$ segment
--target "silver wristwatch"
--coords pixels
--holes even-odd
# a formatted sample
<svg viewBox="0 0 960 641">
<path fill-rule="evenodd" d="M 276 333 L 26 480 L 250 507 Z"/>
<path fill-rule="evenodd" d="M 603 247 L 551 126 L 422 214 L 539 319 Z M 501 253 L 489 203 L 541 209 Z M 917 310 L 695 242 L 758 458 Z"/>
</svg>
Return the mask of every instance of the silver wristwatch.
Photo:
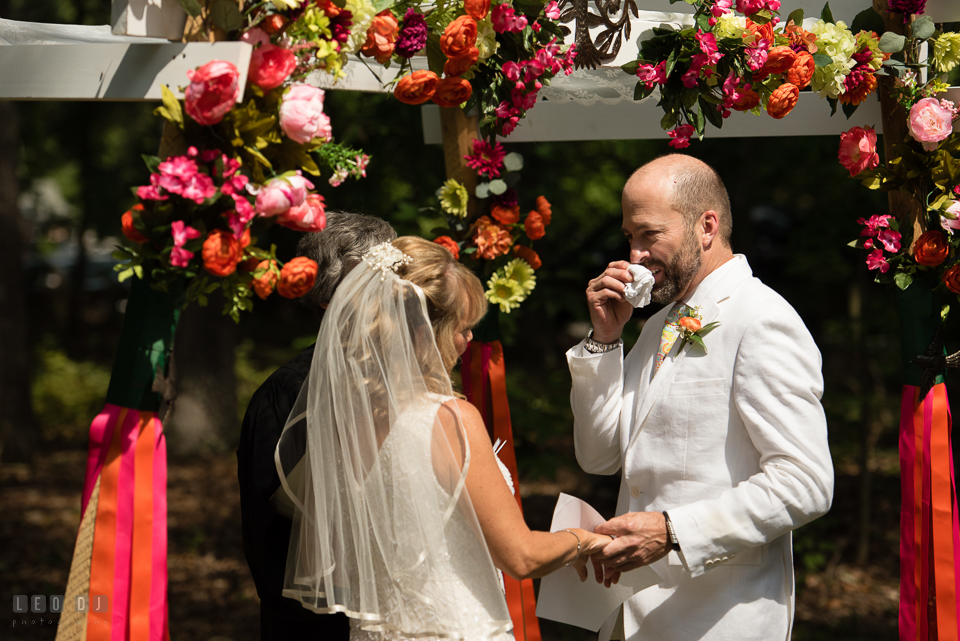
<svg viewBox="0 0 960 641">
<path fill-rule="evenodd" d="M 587 334 L 584 343 L 584 349 L 593 354 L 602 354 L 611 351 L 620 347 L 623 343 L 622 338 L 613 343 L 601 343 L 592 339 L 594 331 L 592 327 Z"/>
<path fill-rule="evenodd" d="M 668 536 L 668 542 L 672 550 L 679 551 L 680 548 L 678 540 L 674 530 L 673 525 L 666 511 L 662 512 L 665 519 L 665 524 Z"/>
</svg>

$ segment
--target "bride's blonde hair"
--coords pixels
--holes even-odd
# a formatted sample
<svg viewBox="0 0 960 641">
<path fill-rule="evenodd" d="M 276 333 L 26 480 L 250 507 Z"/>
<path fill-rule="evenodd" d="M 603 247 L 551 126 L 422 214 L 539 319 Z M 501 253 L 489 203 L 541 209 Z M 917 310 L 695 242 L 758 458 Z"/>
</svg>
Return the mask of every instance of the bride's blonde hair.
<svg viewBox="0 0 960 641">
<path fill-rule="evenodd" d="M 448 373 L 453 369 L 459 357 L 454 340 L 456 334 L 477 324 L 487 311 L 487 302 L 481 282 L 473 272 L 455 259 L 450 251 L 438 244 L 418 237 L 405 236 L 395 239 L 392 244 L 412 258 L 412 262 L 400 266 L 397 275 L 417 285 L 423 290 L 428 302 L 428 312 L 444 367 Z"/>
</svg>

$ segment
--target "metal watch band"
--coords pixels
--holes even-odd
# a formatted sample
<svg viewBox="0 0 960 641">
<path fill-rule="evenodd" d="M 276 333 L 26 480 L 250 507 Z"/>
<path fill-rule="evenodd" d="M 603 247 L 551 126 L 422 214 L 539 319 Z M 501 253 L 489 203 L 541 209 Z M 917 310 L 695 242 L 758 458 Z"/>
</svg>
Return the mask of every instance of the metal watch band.
<svg viewBox="0 0 960 641">
<path fill-rule="evenodd" d="M 679 551 L 680 547 L 671 521 L 666 511 L 662 512 L 665 519 L 665 523 L 667 531 L 669 544 L 672 550 Z"/>
<path fill-rule="evenodd" d="M 592 339 L 593 331 L 592 327 L 587 334 L 584 343 L 584 349 L 593 354 L 600 354 L 608 352 L 618 348 L 622 345 L 623 341 L 620 339 L 613 343 L 601 343 Z"/>
</svg>

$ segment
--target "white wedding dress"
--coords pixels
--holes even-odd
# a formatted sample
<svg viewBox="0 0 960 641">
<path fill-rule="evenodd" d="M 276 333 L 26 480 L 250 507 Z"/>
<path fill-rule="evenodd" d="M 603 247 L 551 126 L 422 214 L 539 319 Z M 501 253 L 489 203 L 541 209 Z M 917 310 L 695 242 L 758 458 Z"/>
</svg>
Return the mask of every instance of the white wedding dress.
<svg viewBox="0 0 960 641">
<path fill-rule="evenodd" d="M 378 579 L 377 594 L 388 603 L 392 600 L 408 600 L 404 605 L 395 604 L 387 610 L 404 612 L 419 619 L 411 628 L 443 629 L 447 627 L 437 613 L 457 611 L 460 627 L 467 632 L 462 638 L 468 640 L 514 641 L 512 632 L 503 631 L 504 623 L 496 620 L 494 613 L 506 611 L 503 591 L 480 587 L 493 585 L 490 580 L 477 580 L 479 576 L 496 572 L 481 533 L 475 531 L 461 509 L 453 509 L 446 523 L 439 565 L 432 568 L 421 566 L 412 570 L 406 581 L 423 587 L 417 593 L 397 587 L 390 579 L 385 567 L 376 560 L 374 570 Z M 431 452 L 431 432 L 441 403 L 450 399 L 437 396 L 437 401 L 420 411 L 409 411 L 397 420 L 399 429 L 392 430 L 380 447 L 380 464 L 387 479 L 403 474 L 420 474 L 433 467 Z M 410 638 L 397 630 L 374 631 L 360 629 L 364 621 L 353 618 L 351 622 L 351 641 L 404 641 Z M 439 506 L 450 501 L 450 492 L 431 474 Z M 408 442 L 401 448 L 397 442 L 397 435 L 418 439 L 413 449 Z M 398 505 L 404 501 L 422 501 L 425 497 L 405 497 L 393 496 L 392 500 Z M 464 464 L 465 469 L 469 465 L 470 453 L 467 445 Z M 420 455 L 417 461 L 407 460 L 412 451 Z M 437 639 L 441 637 L 432 636 L 425 639 Z M 433 506 L 434 501 L 424 501 Z"/>
</svg>

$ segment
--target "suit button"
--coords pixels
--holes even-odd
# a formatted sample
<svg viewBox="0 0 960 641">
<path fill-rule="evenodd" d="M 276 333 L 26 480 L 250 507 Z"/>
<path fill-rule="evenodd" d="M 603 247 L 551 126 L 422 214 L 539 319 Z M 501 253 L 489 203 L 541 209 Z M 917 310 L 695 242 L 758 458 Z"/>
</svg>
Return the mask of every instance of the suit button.
<svg viewBox="0 0 960 641">
<path fill-rule="evenodd" d="M 640 489 L 636 486 L 632 486 L 630 490 L 631 496 L 634 498 L 639 498 L 639 497 L 641 493 Z"/>
</svg>

